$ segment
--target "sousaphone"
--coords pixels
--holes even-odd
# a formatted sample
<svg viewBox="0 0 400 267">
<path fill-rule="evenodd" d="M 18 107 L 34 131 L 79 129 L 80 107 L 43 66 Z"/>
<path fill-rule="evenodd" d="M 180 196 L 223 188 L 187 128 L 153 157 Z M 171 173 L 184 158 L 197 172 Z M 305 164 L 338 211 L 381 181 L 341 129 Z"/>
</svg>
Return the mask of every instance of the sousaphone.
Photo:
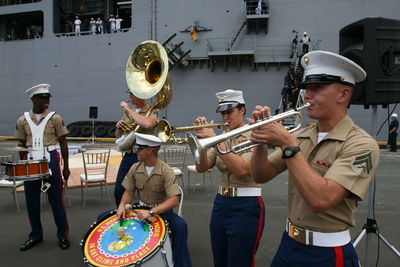
<svg viewBox="0 0 400 267">
<path fill-rule="evenodd" d="M 126 79 L 128 87 L 134 96 L 143 99 L 148 99 L 156 95 L 156 99 L 145 115 L 147 117 L 156 109 L 160 110 L 164 108 L 170 103 L 172 96 L 172 87 L 168 72 L 169 66 L 168 56 L 163 46 L 159 43 L 152 40 L 148 40 L 138 45 L 131 53 L 128 58 L 126 66 Z M 135 140 L 135 132 L 140 132 L 144 129 L 134 123 L 128 126 L 128 130 L 129 132 L 123 142 L 119 144 L 119 151 L 125 151 L 131 148 Z"/>
</svg>

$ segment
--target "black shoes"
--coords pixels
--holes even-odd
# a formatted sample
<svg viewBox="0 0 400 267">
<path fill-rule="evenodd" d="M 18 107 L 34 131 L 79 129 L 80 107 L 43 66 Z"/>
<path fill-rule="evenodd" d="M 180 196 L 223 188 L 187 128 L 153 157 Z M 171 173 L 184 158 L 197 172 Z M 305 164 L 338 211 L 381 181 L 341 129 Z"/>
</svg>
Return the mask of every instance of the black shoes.
<svg viewBox="0 0 400 267">
<path fill-rule="evenodd" d="M 20 247 L 20 251 L 25 251 L 32 248 L 33 247 L 39 243 L 40 243 L 44 240 L 43 239 L 39 239 L 35 240 L 29 239 L 21 246 Z M 62 239 L 64 240 L 59 240 L 59 244 L 60 248 L 64 250 L 69 248 L 70 246 L 70 241 L 67 239 Z"/>
<path fill-rule="evenodd" d="M 67 239 L 63 239 L 59 241 L 59 244 L 60 248 L 64 250 L 69 248 L 70 246 L 70 241 Z"/>
<path fill-rule="evenodd" d="M 37 244 L 43 241 L 43 239 L 39 239 L 35 240 L 30 239 L 28 240 L 21 246 L 20 247 L 20 251 L 25 251 L 32 248 L 33 247 Z"/>
</svg>

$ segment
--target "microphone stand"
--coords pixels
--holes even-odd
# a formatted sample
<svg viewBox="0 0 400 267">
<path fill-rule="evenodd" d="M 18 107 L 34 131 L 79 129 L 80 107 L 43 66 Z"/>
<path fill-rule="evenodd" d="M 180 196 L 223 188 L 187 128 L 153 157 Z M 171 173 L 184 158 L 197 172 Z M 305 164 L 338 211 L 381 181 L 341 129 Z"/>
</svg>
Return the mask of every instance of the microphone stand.
<svg viewBox="0 0 400 267">
<path fill-rule="evenodd" d="M 364 266 L 369 266 L 369 248 L 371 240 L 371 234 L 377 235 L 378 239 L 383 241 L 384 244 L 400 259 L 400 252 L 381 235 L 378 228 L 377 222 L 374 215 L 374 198 L 376 182 L 376 177 L 374 176 L 371 181 L 368 192 L 368 210 L 367 219 L 361 231 L 353 241 L 353 245 L 355 248 L 366 234 L 366 243 L 364 259 Z M 377 134 L 375 133 L 377 122 L 377 105 L 372 105 L 372 126 L 371 133 L 374 137 Z"/>
</svg>

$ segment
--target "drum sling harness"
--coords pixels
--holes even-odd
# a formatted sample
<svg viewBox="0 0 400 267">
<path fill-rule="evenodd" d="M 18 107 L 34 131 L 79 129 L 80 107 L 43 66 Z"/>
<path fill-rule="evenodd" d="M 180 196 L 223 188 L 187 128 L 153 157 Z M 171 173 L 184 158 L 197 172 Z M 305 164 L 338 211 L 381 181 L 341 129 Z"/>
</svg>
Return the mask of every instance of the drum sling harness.
<svg viewBox="0 0 400 267">
<path fill-rule="evenodd" d="M 47 124 L 47 123 L 50 119 L 55 113 L 56 112 L 51 112 L 37 125 L 33 122 L 29 115 L 29 112 L 25 112 L 24 115 L 28 123 L 32 133 L 32 148 L 29 148 L 28 156 L 27 159 L 32 160 L 38 160 L 46 158 L 49 162 L 50 160 L 50 154 L 44 146 L 43 142 L 44 134 L 44 130 Z"/>
</svg>

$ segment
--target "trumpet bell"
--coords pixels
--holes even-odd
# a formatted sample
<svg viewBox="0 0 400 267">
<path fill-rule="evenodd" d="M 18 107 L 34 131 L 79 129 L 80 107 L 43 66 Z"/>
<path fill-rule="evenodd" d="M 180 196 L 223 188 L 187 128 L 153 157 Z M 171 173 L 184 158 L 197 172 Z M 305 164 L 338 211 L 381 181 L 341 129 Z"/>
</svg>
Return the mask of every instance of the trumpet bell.
<svg viewBox="0 0 400 267">
<path fill-rule="evenodd" d="M 199 163 L 200 161 L 200 150 L 204 149 L 199 143 L 199 139 L 196 138 L 193 134 L 189 133 L 188 133 L 187 137 L 190 150 L 191 150 L 193 157 L 194 155 L 195 162 Z"/>
<path fill-rule="evenodd" d="M 126 78 L 127 84 L 131 92 L 137 97 L 143 99 L 147 99 L 152 97 L 158 93 L 164 86 L 171 86 L 165 84 L 168 79 L 168 56 L 163 46 L 159 43 L 153 40 L 149 40 L 139 44 L 131 53 L 128 58 L 126 66 Z"/>
<path fill-rule="evenodd" d="M 160 120 L 157 126 L 157 136 L 163 141 L 161 142 L 166 142 L 170 139 L 171 135 L 171 130 L 172 128 L 170 124 L 167 120 Z"/>
</svg>

